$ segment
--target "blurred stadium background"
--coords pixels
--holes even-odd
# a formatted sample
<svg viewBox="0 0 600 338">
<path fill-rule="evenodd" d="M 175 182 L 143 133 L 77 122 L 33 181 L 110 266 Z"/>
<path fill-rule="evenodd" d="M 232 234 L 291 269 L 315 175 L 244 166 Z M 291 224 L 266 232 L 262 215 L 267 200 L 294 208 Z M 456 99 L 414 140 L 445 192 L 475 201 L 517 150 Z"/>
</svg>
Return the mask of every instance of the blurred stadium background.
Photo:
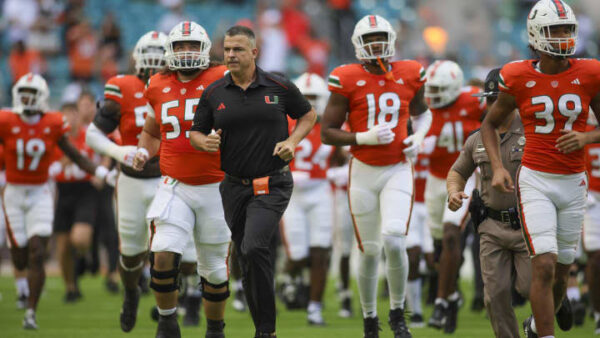
<svg viewBox="0 0 600 338">
<path fill-rule="evenodd" d="M 355 60 L 350 38 L 356 20 L 367 14 L 378 14 L 388 19 L 396 27 L 399 34 L 396 58 L 415 58 L 426 66 L 434 59 L 445 58 L 456 60 L 464 69 L 467 78 L 483 78 L 489 69 L 509 61 L 527 57 L 525 26 L 527 12 L 535 1 L 529 0 L 226 0 L 0 0 L 1 15 L 0 22 L 0 107 L 10 106 L 10 89 L 15 80 L 29 71 L 43 74 L 49 81 L 54 109 L 64 102 L 75 101 L 83 87 L 100 96 L 104 81 L 115 74 L 127 72 L 131 67 L 130 52 L 138 38 L 149 30 L 169 31 L 173 25 L 184 19 L 194 20 L 204 26 L 213 39 L 213 60 L 222 59 L 222 39 L 224 31 L 233 24 L 240 23 L 252 26 L 259 34 L 261 46 L 260 65 L 269 70 L 283 72 L 293 77 L 307 70 L 324 75 L 334 67 Z M 597 33 L 600 23 L 600 0 L 572 0 L 567 2 L 573 6 L 579 20 L 578 56 L 597 56 L 600 37 Z"/>
</svg>

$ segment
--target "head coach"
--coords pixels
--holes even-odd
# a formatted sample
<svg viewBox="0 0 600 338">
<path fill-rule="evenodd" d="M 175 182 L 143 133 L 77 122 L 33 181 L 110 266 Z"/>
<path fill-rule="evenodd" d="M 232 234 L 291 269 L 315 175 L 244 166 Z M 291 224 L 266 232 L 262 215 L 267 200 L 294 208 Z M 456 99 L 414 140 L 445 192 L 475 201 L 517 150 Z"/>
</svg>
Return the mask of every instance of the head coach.
<svg viewBox="0 0 600 338">
<path fill-rule="evenodd" d="M 238 251 L 243 274 L 243 281 L 250 310 L 256 329 L 256 337 L 275 337 L 275 302 L 273 280 L 272 253 L 269 245 L 278 228 L 278 224 L 288 204 L 293 188 L 292 177 L 287 164 L 293 157 L 296 146 L 311 131 L 317 115 L 308 102 L 292 82 L 264 71 L 254 64 L 258 53 L 254 31 L 242 26 L 234 26 L 227 31 L 224 42 L 224 61 L 230 72 L 222 79 L 215 82 L 205 89 L 195 114 L 190 139 L 192 145 L 199 150 L 213 152 L 221 150 L 221 168 L 227 174 L 220 187 L 226 221 L 232 232 L 232 237 Z M 298 120 L 297 126 L 289 136 L 287 116 Z"/>
</svg>

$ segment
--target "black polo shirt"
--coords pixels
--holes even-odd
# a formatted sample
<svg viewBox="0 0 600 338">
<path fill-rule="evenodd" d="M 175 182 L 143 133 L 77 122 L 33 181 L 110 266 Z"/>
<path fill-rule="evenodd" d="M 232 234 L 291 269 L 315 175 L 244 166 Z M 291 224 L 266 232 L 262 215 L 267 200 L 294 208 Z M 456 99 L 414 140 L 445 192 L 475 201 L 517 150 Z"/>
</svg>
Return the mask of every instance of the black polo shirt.
<svg viewBox="0 0 600 338">
<path fill-rule="evenodd" d="M 221 129 L 221 169 L 227 174 L 242 178 L 252 178 L 264 176 L 268 173 L 284 167 L 287 163 L 277 156 L 272 155 L 276 144 L 288 138 L 288 115 L 294 119 L 298 119 L 311 110 L 310 104 L 291 81 L 264 71 L 257 67 L 255 80 L 245 91 L 234 83 L 229 72 L 224 78 L 213 83 L 204 91 L 195 113 L 192 130 L 201 132 L 208 135 L 212 129 L 217 130 Z"/>
</svg>

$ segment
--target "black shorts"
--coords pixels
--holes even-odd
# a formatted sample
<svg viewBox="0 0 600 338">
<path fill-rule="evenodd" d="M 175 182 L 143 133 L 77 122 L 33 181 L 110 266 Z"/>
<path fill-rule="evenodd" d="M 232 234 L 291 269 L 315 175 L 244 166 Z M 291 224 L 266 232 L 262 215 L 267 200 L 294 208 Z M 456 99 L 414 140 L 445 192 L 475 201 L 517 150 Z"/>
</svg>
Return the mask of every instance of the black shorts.
<svg viewBox="0 0 600 338">
<path fill-rule="evenodd" d="M 96 222 L 98 210 L 99 193 L 95 187 L 89 182 L 71 182 L 69 183 L 57 183 L 57 201 L 55 210 L 54 227 L 54 232 L 58 233 L 69 232 L 73 224 L 78 223 L 86 223 L 93 226 Z"/>
</svg>

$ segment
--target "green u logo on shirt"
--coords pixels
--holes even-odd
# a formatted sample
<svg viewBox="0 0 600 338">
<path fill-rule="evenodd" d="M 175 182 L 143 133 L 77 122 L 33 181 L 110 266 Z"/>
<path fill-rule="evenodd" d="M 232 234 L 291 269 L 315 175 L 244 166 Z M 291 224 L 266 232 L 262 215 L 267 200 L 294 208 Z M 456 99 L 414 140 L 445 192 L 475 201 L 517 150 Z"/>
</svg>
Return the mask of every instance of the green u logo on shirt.
<svg viewBox="0 0 600 338">
<path fill-rule="evenodd" d="M 270 104 L 278 104 L 278 99 L 279 99 L 277 95 L 274 95 L 272 99 L 270 96 L 265 96 L 265 103 Z"/>
</svg>

